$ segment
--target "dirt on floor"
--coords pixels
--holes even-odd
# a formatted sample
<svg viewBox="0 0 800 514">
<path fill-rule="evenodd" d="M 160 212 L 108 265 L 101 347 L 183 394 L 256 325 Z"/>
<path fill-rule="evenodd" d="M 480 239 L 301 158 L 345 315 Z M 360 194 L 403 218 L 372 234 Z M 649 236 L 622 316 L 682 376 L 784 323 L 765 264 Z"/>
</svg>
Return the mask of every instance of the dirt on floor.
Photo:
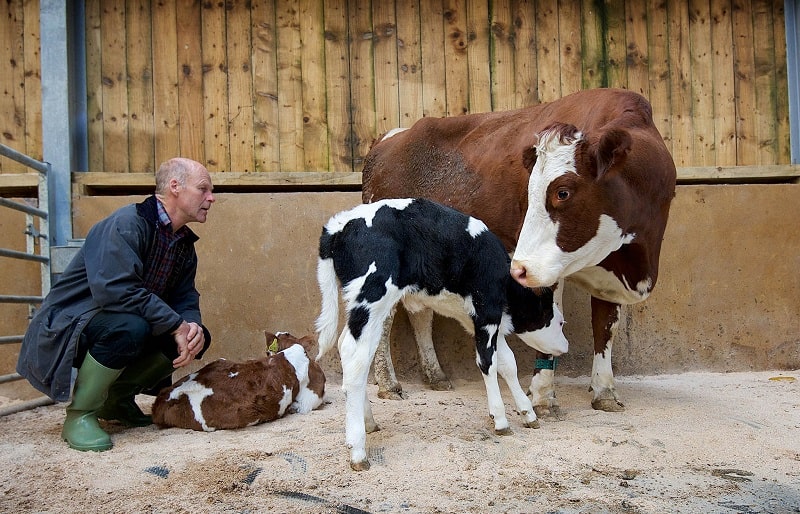
<svg viewBox="0 0 800 514">
<path fill-rule="evenodd" d="M 507 390 L 502 389 L 514 434 L 497 437 L 487 414 L 486 397 L 482 382 L 456 381 L 453 391 L 435 392 L 420 383 L 404 383 L 409 398 L 401 401 L 376 399 L 376 385 L 369 388 L 374 414 L 382 430 L 367 436 L 370 471 L 351 472 L 344 440 L 344 400 L 338 382 L 329 380 L 327 403 L 308 415 L 292 414 L 276 421 L 244 429 L 207 433 L 181 429 L 135 428 L 104 424 L 113 437 L 114 449 L 101 453 L 73 451 L 59 437 L 65 409 L 63 403 L 0 417 L 0 512 L 165 513 L 472 513 L 800 513 L 800 372 L 696 373 L 642 377 L 618 377 L 618 389 L 627 411 L 618 413 L 592 411 L 587 377 L 557 379 L 557 391 L 564 419 L 544 419 L 540 429 L 526 429 L 512 408 Z M 139 402 L 148 408 L 152 397 L 138 396 Z M 0 407 L 11 401 L 0 397 Z"/>
</svg>

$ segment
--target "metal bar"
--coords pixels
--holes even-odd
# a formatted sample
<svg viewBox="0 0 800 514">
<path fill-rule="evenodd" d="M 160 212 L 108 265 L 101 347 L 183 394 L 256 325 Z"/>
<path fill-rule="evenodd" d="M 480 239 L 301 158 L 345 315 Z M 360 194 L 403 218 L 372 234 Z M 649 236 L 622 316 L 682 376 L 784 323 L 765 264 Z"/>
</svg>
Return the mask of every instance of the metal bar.
<svg viewBox="0 0 800 514">
<path fill-rule="evenodd" d="M 798 88 L 800 84 L 800 8 L 798 0 L 785 0 L 784 8 L 787 61 L 787 72 L 789 99 L 789 114 L 791 161 L 794 164 L 800 163 L 800 92 Z"/>
<path fill-rule="evenodd" d="M 32 409 L 38 407 L 49 405 L 56 403 L 48 397 L 44 396 L 37 399 L 32 400 L 8 406 L 4 408 L 0 408 L 0 417 Z"/>
<path fill-rule="evenodd" d="M 12 209 L 20 211 L 40 217 L 46 219 L 48 215 L 46 211 L 29 206 L 15 201 L 4 198 L 0 198 L 0 206 L 5 206 Z"/>
<path fill-rule="evenodd" d="M 0 303 L 20 303 L 24 304 L 35 303 L 41 303 L 45 297 L 39 296 L 28 296 L 6 295 L 0 295 Z"/>
<path fill-rule="evenodd" d="M 5 145 L 0 144 L 0 154 L 42 173 L 47 173 L 47 165 L 40 161 L 36 160 Z"/>
<path fill-rule="evenodd" d="M 13 335 L 11 336 L 0 336 L 0 345 L 3 344 L 13 344 L 22 342 L 24 335 Z"/>
<path fill-rule="evenodd" d="M 40 262 L 43 263 L 49 263 L 49 258 L 45 256 L 27 253 L 13 250 L 9 250 L 4 248 L 0 248 L 0 257 L 6 257 Z"/>
</svg>

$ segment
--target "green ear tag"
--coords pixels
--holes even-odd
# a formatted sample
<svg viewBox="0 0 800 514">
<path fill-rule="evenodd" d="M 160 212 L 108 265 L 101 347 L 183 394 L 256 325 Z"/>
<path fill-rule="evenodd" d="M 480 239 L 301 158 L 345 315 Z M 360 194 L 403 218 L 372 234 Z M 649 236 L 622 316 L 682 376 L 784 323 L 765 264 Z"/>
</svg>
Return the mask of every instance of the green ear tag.
<svg viewBox="0 0 800 514">
<path fill-rule="evenodd" d="M 278 342 L 276 337 L 269 346 L 267 350 L 273 353 L 277 353 L 278 351 Z"/>
</svg>

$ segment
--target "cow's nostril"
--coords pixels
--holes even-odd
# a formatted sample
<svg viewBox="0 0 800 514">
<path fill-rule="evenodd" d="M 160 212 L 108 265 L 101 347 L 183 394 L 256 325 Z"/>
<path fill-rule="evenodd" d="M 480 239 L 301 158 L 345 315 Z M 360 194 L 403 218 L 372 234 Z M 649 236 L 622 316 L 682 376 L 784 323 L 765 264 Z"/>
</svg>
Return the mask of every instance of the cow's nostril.
<svg viewBox="0 0 800 514">
<path fill-rule="evenodd" d="M 526 285 L 526 272 L 525 268 L 517 265 L 512 265 L 510 273 L 513 278 L 518 282 L 524 286 Z"/>
</svg>

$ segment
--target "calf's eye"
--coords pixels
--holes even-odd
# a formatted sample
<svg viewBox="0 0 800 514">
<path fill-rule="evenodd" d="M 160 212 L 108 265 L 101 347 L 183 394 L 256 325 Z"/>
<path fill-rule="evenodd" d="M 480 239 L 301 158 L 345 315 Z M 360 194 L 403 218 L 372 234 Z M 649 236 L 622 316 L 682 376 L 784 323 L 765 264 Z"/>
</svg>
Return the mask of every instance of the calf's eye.
<svg viewBox="0 0 800 514">
<path fill-rule="evenodd" d="M 564 189 L 559 189 L 556 193 L 556 197 L 558 201 L 565 201 L 570 197 L 570 193 L 568 190 Z"/>
</svg>

